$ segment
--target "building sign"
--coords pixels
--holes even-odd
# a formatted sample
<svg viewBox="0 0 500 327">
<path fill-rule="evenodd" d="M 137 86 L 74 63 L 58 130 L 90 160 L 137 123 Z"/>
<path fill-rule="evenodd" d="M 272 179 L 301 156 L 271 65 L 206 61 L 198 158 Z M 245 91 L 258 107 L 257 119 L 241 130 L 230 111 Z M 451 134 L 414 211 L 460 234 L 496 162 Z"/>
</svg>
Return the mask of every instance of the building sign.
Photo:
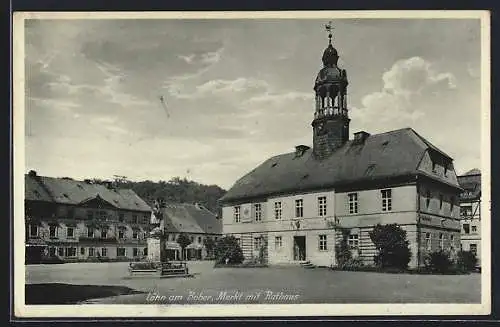
<svg viewBox="0 0 500 327">
<path fill-rule="evenodd" d="M 425 225 L 427 225 L 437 227 L 453 229 L 460 230 L 460 224 L 459 220 L 449 218 L 420 214 L 420 224 Z"/>
<path fill-rule="evenodd" d="M 252 222 L 252 215 L 251 204 L 246 204 L 241 206 L 241 221 L 244 222 Z"/>
</svg>

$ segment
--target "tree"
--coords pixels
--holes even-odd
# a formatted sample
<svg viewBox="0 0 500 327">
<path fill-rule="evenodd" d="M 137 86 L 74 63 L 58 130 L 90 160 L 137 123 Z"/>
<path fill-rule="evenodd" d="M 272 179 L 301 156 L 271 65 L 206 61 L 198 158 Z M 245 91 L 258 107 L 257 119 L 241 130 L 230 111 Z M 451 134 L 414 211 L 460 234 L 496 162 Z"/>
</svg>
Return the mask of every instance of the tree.
<svg viewBox="0 0 500 327">
<path fill-rule="evenodd" d="M 378 254 L 374 256 L 374 260 L 377 265 L 382 268 L 390 267 L 402 269 L 406 269 L 411 258 L 411 251 L 409 248 L 409 243 L 406 237 L 406 232 L 399 225 L 395 224 L 382 225 L 377 224 L 369 234 L 371 239 L 375 246 L 378 252 Z"/>
<path fill-rule="evenodd" d="M 215 245 L 215 242 L 213 238 L 212 237 L 208 237 L 204 239 L 204 245 L 206 249 L 207 253 L 207 256 L 211 258 L 212 256 L 213 258 L 213 253 Z"/>
<path fill-rule="evenodd" d="M 243 253 L 240 246 L 239 247 L 238 240 L 233 236 L 227 236 L 220 238 L 216 244 L 215 249 L 215 255 L 216 263 L 226 263 L 226 259 L 228 259 L 228 263 L 237 264 L 243 262 L 244 258 Z"/>
<path fill-rule="evenodd" d="M 177 241 L 177 242 L 181 248 L 181 259 L 185 260 L 185 251 L 186 247 L 190 245 L 192 242 L 190 238 L 184 233 L 182 233 L 178 236 Z"/>
</svg>

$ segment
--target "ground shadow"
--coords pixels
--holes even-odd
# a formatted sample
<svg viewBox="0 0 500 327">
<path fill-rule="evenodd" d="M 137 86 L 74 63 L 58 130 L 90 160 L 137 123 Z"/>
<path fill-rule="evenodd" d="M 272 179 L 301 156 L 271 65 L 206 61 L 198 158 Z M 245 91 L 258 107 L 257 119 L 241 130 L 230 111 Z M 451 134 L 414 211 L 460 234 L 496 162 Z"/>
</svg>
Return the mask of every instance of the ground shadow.
<svg viewBox="0 0 500 327">
<path fill-rule="evenodd" d="M 58 283 L 45 283 L 41 284 L 25 284 L 25 305 L 42 304 L 75 304 L 82 301 L 92 299 L 122 295 L 139 294 L 144 293 L 124 286 L 85 285 L 77 285 Z"/>
</svg>

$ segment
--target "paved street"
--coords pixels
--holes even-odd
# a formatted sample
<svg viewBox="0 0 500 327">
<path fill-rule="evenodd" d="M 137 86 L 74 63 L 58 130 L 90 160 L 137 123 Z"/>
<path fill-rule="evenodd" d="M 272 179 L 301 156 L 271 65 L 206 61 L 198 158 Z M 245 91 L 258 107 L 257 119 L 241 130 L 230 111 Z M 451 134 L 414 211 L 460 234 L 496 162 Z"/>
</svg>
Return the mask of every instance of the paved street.
<svg viewBox="0 0 500 327">
<path fill-rule="evenodd" d="M 447 276 L 431 275 L 387 274 L 364 272 L 331 271 L 323 268 L 310 270 L 299 267 L 248 268 L 225 268 L 213 269 L 213 262 L 189 262 L 190 271 L 196 275 L 192 278 L 170 278 L 166 279 L 150 278 L 128 278 L 127 263 L 77 263 L 54 265 L 29 265 L 26 269 L 26 283 L 61 283 L 85 285 L 114 285 L 125 286 L 145 293 L 96 299 L 88 302 L 93 303 L 113 303 L 126 304 L 155 302 L 166 303 L 210 303 L 214 304 L 233 303 L 480 303 L 480 274 Z"/>
</svg>

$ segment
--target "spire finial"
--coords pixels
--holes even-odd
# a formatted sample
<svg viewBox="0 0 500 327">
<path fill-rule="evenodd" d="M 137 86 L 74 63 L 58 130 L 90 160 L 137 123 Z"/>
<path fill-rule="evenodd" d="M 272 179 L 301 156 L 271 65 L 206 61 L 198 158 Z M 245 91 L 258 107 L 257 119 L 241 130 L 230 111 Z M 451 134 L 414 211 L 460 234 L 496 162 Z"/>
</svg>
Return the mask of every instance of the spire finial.
<svg viewBox="0 0 500 327">
<path fill-rule="evenodd" d="M 325 29 L 328 33 L 329 43 L 331 45 L 332 36 L 332 31 L 334 28 L 332 25 L 332 21 L 329 21 L 328 24 L 325 25 Z"/>
</svg>

